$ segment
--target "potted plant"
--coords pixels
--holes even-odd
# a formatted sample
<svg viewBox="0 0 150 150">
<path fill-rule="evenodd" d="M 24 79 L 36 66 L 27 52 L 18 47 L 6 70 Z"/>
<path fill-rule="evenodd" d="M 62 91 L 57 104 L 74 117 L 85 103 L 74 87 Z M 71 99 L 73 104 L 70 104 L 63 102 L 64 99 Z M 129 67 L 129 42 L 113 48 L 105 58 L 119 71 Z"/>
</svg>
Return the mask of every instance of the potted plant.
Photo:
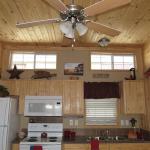
<svg viewBox="0 0 150 150">
<path fill-rule="evenodd" d="M 6 87 L 2 85 L 0 85 L 0 97 L 4 97 L 9 96 L 9 93 Z"/>
</svg>

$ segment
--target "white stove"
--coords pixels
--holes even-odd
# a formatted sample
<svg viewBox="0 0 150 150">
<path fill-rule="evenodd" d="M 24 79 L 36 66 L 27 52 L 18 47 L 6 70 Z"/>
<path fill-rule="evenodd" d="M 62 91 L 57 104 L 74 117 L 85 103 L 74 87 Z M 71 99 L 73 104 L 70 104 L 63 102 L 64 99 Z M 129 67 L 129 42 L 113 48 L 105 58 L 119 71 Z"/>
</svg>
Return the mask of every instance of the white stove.
<svg viewBox="0 0 150 150">
<path fill-rule="evenodd" d="M 38 146 L 42 147 L 42 150 L 61 150 L 61 146 L 63 131 L 63 124 L 61 123 L 29 123 L 28 126 L 28 134 L 27 138 L 23 139 L 20 143 L 20 150 L 31 150 L 34 146 Z M 46 134 L 46 137 L 44 138 L 41 137 L 42 132 L 43 133 Z"/>
</svg>

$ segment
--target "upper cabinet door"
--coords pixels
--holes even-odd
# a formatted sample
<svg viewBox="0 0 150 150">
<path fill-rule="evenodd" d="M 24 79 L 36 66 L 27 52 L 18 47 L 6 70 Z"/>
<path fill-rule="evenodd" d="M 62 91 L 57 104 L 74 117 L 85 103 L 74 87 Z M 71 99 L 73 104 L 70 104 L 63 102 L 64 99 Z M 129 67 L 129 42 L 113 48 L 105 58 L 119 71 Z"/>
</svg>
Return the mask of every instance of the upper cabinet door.
<svg viewBox="0 0 150 150">
<path fill-rule="evenodd" d="M 123 103 L 124 111 L 127 114 L 144 114 L 145 112 L 145 96 L 144 85 L 144 81 L 142 80 L 125 80 L 127 81 L 123 81 L 123 99 L 124 105 Z"/>
<path fill-rule="evenodd" d="M 67 115 L 70 116 L 83 116 L 84 114 L 84 106 L 83 89 L 83 81 L 77 80 L 64 80 L 63 83 L 63 114 L 67 116 Z"/>
<path fill-rule="evenodd" d="M 16 92 L 18 96 L 19 94 L 19 114 L 23 114 L 24 112 L 24 100 L 25 96 L 62 96 L 62 81 L 60 80 L 17 80 L 16 83 Z"/>
</svg>

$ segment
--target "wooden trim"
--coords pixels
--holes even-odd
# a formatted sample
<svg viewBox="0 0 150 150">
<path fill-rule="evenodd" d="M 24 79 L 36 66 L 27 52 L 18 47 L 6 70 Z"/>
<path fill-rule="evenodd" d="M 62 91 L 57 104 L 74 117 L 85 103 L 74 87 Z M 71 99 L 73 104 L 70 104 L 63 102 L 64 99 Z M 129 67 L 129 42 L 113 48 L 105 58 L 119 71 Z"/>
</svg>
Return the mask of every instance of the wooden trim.
<svg viewBox="0 0 150 150">
<path fill-rule="evenodd" d="M 30 50 L 34 49 L 35 51 L 35 48 L 41 50 L 87 50 L 87 49 L 92 51 L 94 50 L 98 50 L 98 51 L 100 50 L 105 52 L 111 50 L 112 52 L 112 49 L 117 50 L 125 50 L 130 51 L 130 50 L 134 51 L 134 50 L 136 51 L 138 49 L 143 49 L 144 45 L 145 44 L 129 44 L 117 43 L 113 43 L 108 46 L 109 47 L 102 48 L 104 47 L 99 47 L 98 44 L 90 43 L 84 43 L 86 44 L 82 43 L 76 44 L 74 48 L 63 45 L 59 43 L 54 44 L 44 43 L 38 43 L 40 44 L 34 43 L 8 43 L 6 42 L 4 43 L 3 44 L 6 50 L 7 49 L 15 50 L 19 49 L 24 50 L 29 48 L 30 46 Z"/>
</svg>

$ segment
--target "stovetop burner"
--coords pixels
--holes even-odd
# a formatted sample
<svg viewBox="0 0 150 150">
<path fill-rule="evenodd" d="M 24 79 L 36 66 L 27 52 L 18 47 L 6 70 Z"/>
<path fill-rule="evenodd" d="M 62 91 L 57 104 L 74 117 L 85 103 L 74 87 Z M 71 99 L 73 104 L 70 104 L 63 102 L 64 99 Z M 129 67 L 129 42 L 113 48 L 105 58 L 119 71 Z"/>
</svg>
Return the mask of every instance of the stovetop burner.
<svg viewBox="0 0 150 150">
<path fill-rule="evenodd" d="M 49 142 L 56 142 L 58 140 L 53 139 L 49 139 Z"/>
<path fill-rule="evenodd" d="M 50 140 L 54 140 L 55 138 L 55 140 L 59 137 L 49 137 Z"/>
<path fill-rule="evenodd" d="M 30 139 L 37 139 L 37 137 L 30 137 Z"/>
<path fill-rule="evenodd" d="M 26 140 L 29 142 L 34 142 L 39 141 L 35 138 L 31 138 Z"/>
</svg>

